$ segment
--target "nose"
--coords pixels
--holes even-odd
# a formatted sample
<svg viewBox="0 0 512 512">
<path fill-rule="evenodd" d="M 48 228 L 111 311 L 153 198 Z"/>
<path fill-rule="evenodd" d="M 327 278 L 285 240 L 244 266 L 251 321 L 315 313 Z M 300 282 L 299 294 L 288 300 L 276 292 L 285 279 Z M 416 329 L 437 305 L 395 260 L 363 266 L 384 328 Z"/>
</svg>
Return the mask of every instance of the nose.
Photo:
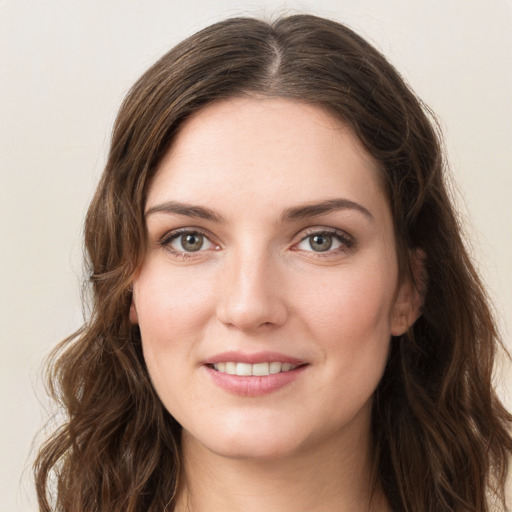
<svg viewBox="0 0 512 512">
<path fill-rule="evenodd" d="M 253 332 L 263 328 L 278 327 L 285 323 L 288 313 L 282 276 L 279 270 L 279 264 L 269 255 L 265 253 L 258 255 L 235 255 L 227 261 L 219 283 L 219 298 L 217 310 L 217 318 L 224 324 L 246 332 Z"/>
</svg>

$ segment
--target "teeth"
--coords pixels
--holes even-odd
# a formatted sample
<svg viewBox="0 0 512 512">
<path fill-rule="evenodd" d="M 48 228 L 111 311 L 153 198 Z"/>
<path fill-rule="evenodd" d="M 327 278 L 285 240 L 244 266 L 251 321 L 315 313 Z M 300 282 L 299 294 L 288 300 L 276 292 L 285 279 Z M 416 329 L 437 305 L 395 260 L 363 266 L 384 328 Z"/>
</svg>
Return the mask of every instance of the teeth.
<svg viewBox="0 0 512 512">
<path fill-rule="evenodd" d="M 243 376 L 248 376 L 252 375 L 252 366 L 251 364 L 243 363 L 237 363 L 236 368 L 236 375 Z"/>
<path fill-rule="evenodd" d="M 271 362 L 269 366 L 269 373 L 272 374 L 280 373 L 282 368 L 282 364 L 278 362 Z"/>
<path fill-rule="evenodd" d="M 232 375 L 236 375 L 236 368 L 237 364 L 233 362 L 226 362 L 225 365 L 225 373 Z M 223 371 L 219 368 L 215 368 L 218 369 L 219 371 Z"/>
<path fill-rule="evenodd" d="M 268 376 L 268 375 L 291 371 L 297 367 L 289 363 L 271 362 L 267 362 L 252 364 L 238 362 L 221 362 L 213 365 L 214 369 L 222 373 L 241 376 Z"/>
<path fill-rule="evenodd" d="M 252 375 L 257 376 L 265 376 L 270 374 L 269 369 L 269 363 L 259 363 L 257 364 L 253 364 L 252 367 Z"/>
</svg>

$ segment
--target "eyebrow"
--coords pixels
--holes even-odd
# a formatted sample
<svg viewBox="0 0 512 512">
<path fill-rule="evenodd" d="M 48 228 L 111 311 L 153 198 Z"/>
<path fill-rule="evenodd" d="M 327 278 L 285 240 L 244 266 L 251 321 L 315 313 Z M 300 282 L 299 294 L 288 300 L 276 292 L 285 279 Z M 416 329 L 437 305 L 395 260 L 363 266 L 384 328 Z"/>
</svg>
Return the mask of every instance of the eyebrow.
<svg viewBox="0 0 512 512">
<path fill-rule="evenodd" d="M 285 209 L 281 216 L 281 223 L 294 221 L 317 216 L 339 210 L 354 210 L 359 212 L 371 220 L 375 220 L 370 211 L 358 203 L 344 198 L 337 198 L 322 201 L 315 203 L 309 203 Z M 157 213 L 163 213 L 174 214 L 206 220 L 218 223 L 223 223 L 224 219 L 221 215 L 208 208 L 175 201 L 169 201 L 149 208 L 145 213 L 145 217 Z"/>
<path fill-rule="evenodd" d="M 190 204 L 173 201 L 169 201 L 149 208 L 145 213 L 145 217 L 155 213 L 164 212 L 162 213 L 176 214 L 210 221 L 218 223 L 224 222 L 224 219 L 219 214 L 208 208 L 199 206 L 190 205 Z"/>
<path fill-rule="evenodd" d="M 288 222 L 316 216 L 340 210 L 356 210 L 371 220 L 374 220 L 374 217 L 369 210 L 358 203 L 344 198 L 337 198 L 335 199 L 330 199 L 315 203 L 310 203 L 285 209 L 282 215 L 282 222 Z"/>
</svg>

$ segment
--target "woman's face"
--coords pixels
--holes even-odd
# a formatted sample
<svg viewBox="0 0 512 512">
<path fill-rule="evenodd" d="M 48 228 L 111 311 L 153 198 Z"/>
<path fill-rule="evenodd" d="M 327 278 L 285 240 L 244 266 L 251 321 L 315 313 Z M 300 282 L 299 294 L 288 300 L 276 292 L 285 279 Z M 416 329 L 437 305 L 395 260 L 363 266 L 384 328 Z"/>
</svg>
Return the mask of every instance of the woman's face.
<svg viewBox="0 0 512 512">
<path fill-rule="evenodd" d="M 183 442 L 228 457 L 276 457 L 299 453 L 321 443 L 353 443 L 355 439 L 368 441 L 371 399 L 385 366 L 392 334 L 402 334 L 418 313 L 411 303 L 411 285 L 398 283 L 398 270 L 390 208 L 379 183 L 377 163 L 368 155 L 350 130 L 320 108 L 284 99 L 235 99 L 210 105 L 186 122 L 161 164 L 148 192 L 146 211 L 149 249 L 133 285 L 132 321 L 140 326 L 144 355 L 154 387 L 166 408 L 183 427 Z"/>
</svg>

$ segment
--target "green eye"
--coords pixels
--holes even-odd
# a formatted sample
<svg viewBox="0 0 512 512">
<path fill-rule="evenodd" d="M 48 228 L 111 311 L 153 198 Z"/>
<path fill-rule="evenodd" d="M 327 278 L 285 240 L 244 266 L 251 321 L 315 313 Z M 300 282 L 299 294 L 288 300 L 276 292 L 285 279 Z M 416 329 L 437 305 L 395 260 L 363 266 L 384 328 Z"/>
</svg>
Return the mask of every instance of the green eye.
<svg viewBox="0 0 512 512">
<path fill-rule="evenodd" d="M 190 231 L 182 232 L 171 234 L 171 236 L 162 242 L 163 246 L 168 246 L 171 250 L 177 253 L 190 253 L 202 251 L 210 249 L 214 246 L 212 243 L 206 236 L 198 232 Z"/>
<path fill-rule="evenodd" d="M 306 234 L 295 247 L 296 249 L 307 252 L 322 253 L 334 253 L 349 249 L 353 246 L 354 242 L 352 237 L 346 233 L 338 230 L 334 231 L 322 231 L 310 232 L 310 234 Z"/>
<path fill-rule="evenodd" d="M 184 251 L 190 252 L 194 252 L 199 251 L 202 247 L 204 243 L 204 238 L 202 235 L 194 233 L 195 234 L 184 234 L 180 237 L 177 240 L 181 246 Z"/>
<path fill-rule="evenodd" d="M 323 234 L 312 235 L 312 236 L 308 237 L 309 241 L 309 245 L 312 250 L 316 252 L 323 252 L 327 251 L 332 248 L 333 242 L 333 238 L 331 235 Z"/>
</svg>

